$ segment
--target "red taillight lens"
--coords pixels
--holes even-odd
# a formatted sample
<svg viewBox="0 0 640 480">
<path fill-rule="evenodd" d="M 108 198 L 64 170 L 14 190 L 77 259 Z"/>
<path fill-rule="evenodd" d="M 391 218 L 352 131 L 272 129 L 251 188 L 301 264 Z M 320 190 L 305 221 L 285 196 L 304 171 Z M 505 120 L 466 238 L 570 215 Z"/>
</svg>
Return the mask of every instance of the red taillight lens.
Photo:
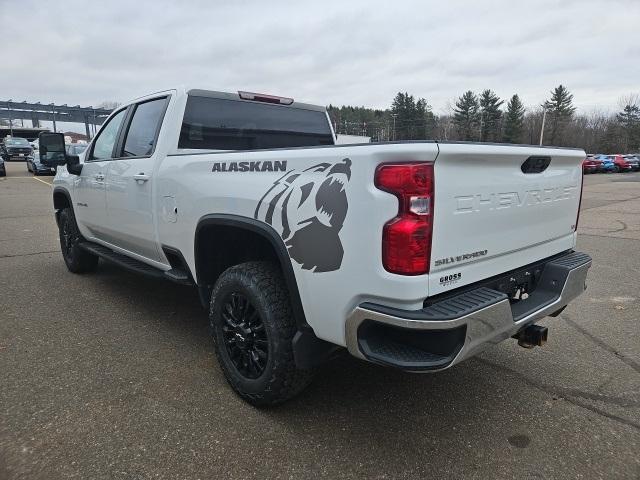
<svg viewBox="0 0 640 480">
<path fill-rule="evenodd" d="M 388 272 L 406 275 L 417 275 L 429 273 L 433 218 L 434 171 L 432 163 L 399 163 L 381 165 L 377 168 L 375 176 L 375 184 L 377 188 L 394 194 L 398 198 L 399 204 L 398 215 L 385 224 L 383 231 L 382 248 L 383 265 Z"/>
</svg>

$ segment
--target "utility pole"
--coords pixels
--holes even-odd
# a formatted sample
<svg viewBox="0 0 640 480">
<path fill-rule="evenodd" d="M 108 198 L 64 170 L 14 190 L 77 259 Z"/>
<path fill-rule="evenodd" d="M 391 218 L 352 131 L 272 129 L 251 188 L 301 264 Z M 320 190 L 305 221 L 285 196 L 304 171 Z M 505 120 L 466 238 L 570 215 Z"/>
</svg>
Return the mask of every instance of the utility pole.
<svg viewBox="0 0 640 480">
<path fill-rule="evenodd" d="M 54 133 L 57 132 L 56 125 L 55 107 L 53 103 L 49 105 L 51 105 L 52 116 Z"/>
<path fill-rule="evenodd" d="M 9 117 L 10 129 L 10 136 L 13 137 L 13 130 L 12 125 L 13 127 L 13 121 L 11 113 L 11 101 L 10 99 L 7 103 L 8 113 Z"/>
<path fill-rule="evenodd" d="M 393 141 L 397 140 L 396 139 L 396 117 L 399 115 L 397 114 L 391 114 L 391 115 L 393 118 Z"/>
<path fill-rule="evenodd" d="M 543 137 L 545 125 L 546 115 L 546 108 L 543 107 L 543 111 L 542 124 L 540 134 L 539 145 L 542 146 L 543 142 Z"/>
</svg>

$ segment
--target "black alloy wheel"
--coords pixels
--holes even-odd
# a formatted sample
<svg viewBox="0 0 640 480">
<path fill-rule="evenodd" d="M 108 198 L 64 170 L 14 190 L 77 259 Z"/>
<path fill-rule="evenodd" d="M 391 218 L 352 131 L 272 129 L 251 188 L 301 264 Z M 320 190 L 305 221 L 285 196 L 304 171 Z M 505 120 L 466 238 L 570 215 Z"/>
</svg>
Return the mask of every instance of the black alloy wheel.
<svg viewBox="0 0 640 480">
<path fill-rule="evenodd" d="M 269 353 L 269 347 L 266 329 L 258 312 L 245 295 L 239 292 L 232 292 L 224 298 L 221 313 L 224 323 L 222 327 L 224 342 L 228 355 L 238 372 L 247 379 L 258 379 L 264 372 L 267 365 Z"/>
<path fill-rule="evenodd" d="M 230 386 L 242 399 L 255 406 L 269 406 L 284 402 L 298 394 L 311 382 L 314 370 L 298 368 L 294 354 L 294 337 L 299 330 L 291 308 L 291 301 L 282 270 L 277 264 L 267 261 L 247 261 L 230 267 L 221 273 L 212 289 L 209 313 L 211 332 L 217 358 L 223 373 Z"/>
<path fill-rule="evenodd" d="M 71 208 L 65 208 L 60 211 L 58 220 L 60 244 L 63 257 L 68 269 L 74 273 L 82 273 L 95 271 L 98 264 L 98 257 L 82 249 L 79 245 L 83 240 L 75 220 L 75 217 Z"/>
</svg>

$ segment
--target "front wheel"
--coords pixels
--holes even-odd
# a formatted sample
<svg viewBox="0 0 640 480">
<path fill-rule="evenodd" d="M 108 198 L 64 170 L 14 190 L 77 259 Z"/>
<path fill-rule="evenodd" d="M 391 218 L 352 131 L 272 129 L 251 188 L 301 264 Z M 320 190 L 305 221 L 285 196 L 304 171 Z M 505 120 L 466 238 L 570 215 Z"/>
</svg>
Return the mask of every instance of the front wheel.
<svg viewBox="0 0 640 480">
<path fill-rule="evenodd" d="M 79 231 L 72 208 L 64 208 L 59 215 L 59 230 L 60 242 L 63 258 L 69 271 L 76 273 L 83 273 L 95 271 L 98 264 L 98 257 L 82 249 L 79 244 L 83 239 Z"/>
<path fill-rule="evenodd" d="M 228 268 L 219 278 L 212 291 L 209 314 L 211 330 L 217 357 L 226 379 L 235 392 L 246 401 L 256 406 L 266 406 L 281 403 L 300 393 L 312 380 L 312 370 L 297 369 L 293 355 L 292 340 L 297 328 L 292 314 L 288 292 L 280 269 L 268 262 L 248 262 Z"/>
</svg>

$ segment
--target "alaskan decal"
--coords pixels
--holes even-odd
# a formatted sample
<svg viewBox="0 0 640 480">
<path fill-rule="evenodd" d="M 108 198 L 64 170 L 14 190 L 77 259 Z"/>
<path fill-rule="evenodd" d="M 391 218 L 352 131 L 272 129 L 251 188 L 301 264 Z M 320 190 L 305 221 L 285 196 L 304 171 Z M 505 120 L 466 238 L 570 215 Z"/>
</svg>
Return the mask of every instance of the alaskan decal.
<svg viewBox="0 0 640 480">
<path fill-rule="evenodd" d="M 345 188 L 351 177 L 351 160 L 346 158 L 336 163 L 321 163 L 301 171 L 291 170 L 277 180 L 261 198 L 255 210 L 254 218 L 264 221 L 276 229 L 284 241 L 291 258 L 301 265 L 303 269 L 319 272 L 335 271 L 340 268 L 344 253 L 339 234 L 341 230 L 348 211 L 348 200 Z"/>
<path fill-rule="evenodd" d="M 276 172 L 280 171 L 285 172 L 287 171 L 287 161 L 252 161 L 250 162 L 215 162 L 212 168 L 212 172 Z"/>
</svg>

